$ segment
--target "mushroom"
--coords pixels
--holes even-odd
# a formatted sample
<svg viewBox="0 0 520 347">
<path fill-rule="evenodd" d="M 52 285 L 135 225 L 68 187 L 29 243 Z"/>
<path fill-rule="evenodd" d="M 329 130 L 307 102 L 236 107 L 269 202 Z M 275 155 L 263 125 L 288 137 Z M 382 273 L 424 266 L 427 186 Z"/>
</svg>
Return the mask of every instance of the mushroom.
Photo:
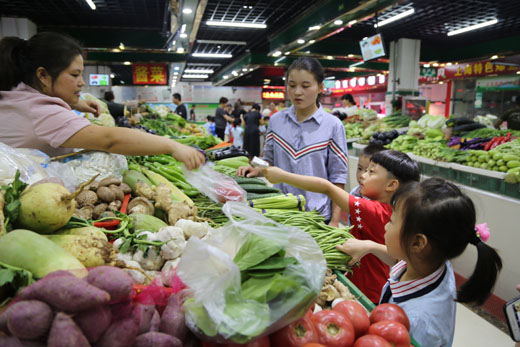
<svg viewBox="0 0 520 347">
<path fill-rule="evenodd" d="M 129 185 L 125 183 L 121 183 L 119 187 L 123 192 L 125 194 L 130 194 L 132 191 L 131 187 Z"/>
<path fill-rule="evenodd" d="M 86 205 L 85 205 L 78 210 L 79 216 L 84 219 L 91 219 L 93 214 L 94 208 L 95 208 L 94 205 L 90 204 Z"/>
<path fill-rule="evenodd" d="M 97 191 L 97 194 L 98 196 L 101 200 L 109 203 L 115 200 L 115 193 L 109 188 L 105 186 L 100 186 Z"/>
<path fill-rule="evenodd" d="M 104 179 L 99 182 L 99 187 L 106 186 L 114 185 L 119 186 L 121 183 L 122 182 L 118 179 L 114 177 L 109 177 Z"/>
<path fill-rule="evenodd" d="M 122 204 L 123 203 L 119 200 L 114 200 L 116 201 L 112 201 L 108 206 L 108 208 L 111 212 L 112 211 L 114 210 L 119 211 L 120 208 Z"/>
<path fill-rule="evenodd" d="M 95 219 L 99 219 L 103 212 L 105 212 L 107 208 L 108 204 L 104 203 L 102 203 L 96 206 L 95 207 L 93 211 L 92 216 Z"/>
<path fill-rule="evenodd" d="M 131 200 L 127 208 L 128 212 L 128 214 L 137 213 L 141 213 L 150 215 L 154 215 L 155 209 L 153 205 L 147 198 L 142 197 L 138 197 Z"/>
<path fill-rule="evenodd" d="M 101 218 L 112 217 L 116 217 L 116 215 L 111 211 L 106 211 L 102 213 Z"/>
<path fill-rule="evenodd" d="M 114 193 L 116 201 L 117 200 L 122 201 L 124 198 L 124 194 L 122 190 L 118 186 L 114 185 L 110 185 L 109 187 Z"/>
<path fill-rule="evenodd" d="M 98 198 L 97 194 L 94 192 L 90 190 L 83 190 L 75 199 L 77 202 L 79 207 L 82 207 L 88 205 L 93 205 L 97 202 Z"/>
</svg>

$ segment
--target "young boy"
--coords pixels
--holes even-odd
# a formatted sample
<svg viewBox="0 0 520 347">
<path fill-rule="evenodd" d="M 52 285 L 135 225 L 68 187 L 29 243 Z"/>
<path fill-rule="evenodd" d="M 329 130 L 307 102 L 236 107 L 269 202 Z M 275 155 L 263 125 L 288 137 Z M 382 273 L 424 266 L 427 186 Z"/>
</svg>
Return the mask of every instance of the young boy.
<svg viewBox="0 0 520 347">
<path fill-rule="evenodd" d="M 328 181 L 322 178 L 292 174 L 275 167 L 266 168 L 263 173 L 266 178 L 272 183 L 286 183 L 305 190 L 325 194 L 343 210 L 352 215 L 353 228 L 351 232 L 359 240 L 370 240 L 385 245 L 384 234 L 384 226 L 390 219 L 392 212 L 390 202 L 393 195 L 399 186 L 410 181 L 419 181 L 420 171 L 417 163 L 402 152 L 386 150 L 377 153 L 372 156 L 368 168 L 360 177 L 360 194 L 372 200 L 360 198 L 352 195 Z M 386 282 L 389 274 L 389 267 L 372 253 L 362 259 L 359 268 L 355 268 L 351 280 L 374 304 L 379 302 L 381 290 Z M 342 250 L 342 245 L 337 245 L 338 250 Z"/>
<path fill-rule="evenodd" d="M 360 193 L 360 188 L 359 184 L 361 179 L 362 174 L 366 171 L 370 163 L 371 157 L 376 153 L 387 149 L 384 146 L 375 144 L 369 144 L 360 151 L 356 174 L 356 179 L 359 185 L 352 189 L 350 194 L 358 197 L 364 197 Z"/>
<path fill-rule="evenodd" d="M 216 135 L 215 128 L 215 124 L 212 116 L 208 115 L 206 118 L 206 122 L 203 125 L 209 135 Z"/>
</svg>

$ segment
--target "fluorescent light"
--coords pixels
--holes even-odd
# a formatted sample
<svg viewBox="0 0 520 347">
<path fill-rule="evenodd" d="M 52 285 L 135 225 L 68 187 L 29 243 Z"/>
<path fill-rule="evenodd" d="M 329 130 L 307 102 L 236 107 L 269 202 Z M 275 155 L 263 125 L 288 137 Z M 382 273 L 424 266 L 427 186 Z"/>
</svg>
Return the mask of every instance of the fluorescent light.
<svg viewBox="0 0 520 347">
<path fill-rule="evenodd" d="M 121 42 L 118 47 L 120 50 L 124 50 L 125 49 L 125 45 Z"/>
<path fill-rule="evenodd" d="M 234 22 L 214 21 L 208 21 L 205 23 L 209 26 L 217 26 L 230 27 L 249 28 L 253 28 L 264 29 L 267 27 L 266 24 L 252 23 L 238 22 Z"/>
<path fill-rule="evenodd" d="M 313 44 L 314 42 L 315 44 L 315 40 L 310 40 L 309 43 Z"/>
<path fill-rule="evenodd" d="M 177 66 L 175 66 L 174 69 L 175 70 L 177 71 L 181 69 Z"/>
<path fill-rule="evenodd" d="M 497 59 L 498 59 L 498 55 L 493 55 L 490 59 L 494 60 Z"/>
<path fill-rule="evenodd" d="M 333 58 L 333 56 L 327 56 L 328 61 L 329 60 L 332 60 Z"/>
<path fill-rule="evenodd" d="M 290 51 L 288 51 L 283 54 L 286 55 L 286 56 L 290 54 Z"/>
<path fill-rule="evenodd" d="M 473 25 L 463 28 L 451 31 L 447 33 L 447 36 L 451 36 L 455 35 L 474 30 L 487 26 L 493 25 L 497 23 L 498 21 L 496 18 L 485 22 Z"/>
<path fill-rule="evenodd" d="M 238 76 L 238 73 L 236 71 L 232 71 L 232 73 L 234 76 Z"/>
<path fill-rule="evenodd" d="M 413 8 L 396 15 L 382 21 L 377 24 L 373 24 L 376 29 L 378 26 L 380 27 L 393 22 L 399 20 L 412 14 L 415 13 L 415 9 Z"/>
<path fill-rule="evenodd" d="M 430 67 L 430 64 L 424 64 L 423 67 L 428 68 Z"/>
<path fill-rule="evenodd" d="M 193 78 L 191 79 L 204 79 L 208 78 L 208 75 L 206 74 L 198 74 L 186 75 L 186 74 L 181 77 L 187 79 Z"/>
<path fill-rule="evenodd" d="M 184 73 L 211 73 L 215 72 L 213 70 L 205 69 L 199 69 L 201 70 L 193 69 L 188 69 L 184 70 Z"/>
<path fill-rule="evenodd" d="M 348 22 L 348 25 L 351 26 L 357 23 L 357 20 L 352 20 Z"/>
<path fill-rule="evenodd" d="M 433 67 L 437 67 L 440 65 L 437 63 L 433 63 L 432 65 Z"/>
<path fill-rule="evenodd" d="M 306 41 L 302 39 L 298 39 L 297 42 L 299 44 L 304 44 L 305 42 Z"/>
<path fill-rule="evenodd" d="M 350 68 L 364 64 L 364 61 L 361 61 L 350 65 L 349 67 L 352 67 Z"/>
<path fill-rule="evenodd" d="M 110 76 L 111 78 L 115 78 L 115 74 L 113 73 L 111 73 Z"/>
<path fill-rule="evenodd" d="M 186 9 L 183 9 L 183 13 L 187 14 L 191 14 L 193 12 L 192 9 L 188 8 L 184 8 Z"/>
<path fill-rule="evenodd" d="M 338 26 L 343 24 L 343 21 L 341 20 L 335 20 L 334 23 L 335 25 L 339 25 Z"/>
<path fill-rule="evenodd" d="M 277 57 L 281 55 L 283 53 L 281 51 L 278 51 L 274 52 L 272 56 L 275 57 Z"/>
<path fill-rule="evenodd" d="M 517 71 L 516 74 L 520 75 L 520 71 Z"/>
<path fill-rule="evenodd" d="M 179 74 L 180 73 L 176 71 L 172 74 L 175 76 Z"/>
<path fill-rule="evenodd" d="M 330 77 L 326 77 L 325 80 L 334 80 L 335 78 L 335 76 L 328 76 Z"/>
<path fill-rule="evenodd" d="M 282 61 L 287 57 L 283 56 L 281 57 L 276 60 L 275 59 L 275 63 L 278 63 Z"/>
<path fill-rule="evenodd" d="M 184 48 L 182 47 L 178 47 L 180 48 L 177 48 L 176 52 L 178 53 L 182 53 L 180 54 L 184 53 Z"/>
<path fill-rule="evenodd" d="M 350 58 L 354 57 L 354 54 L 348 54 L 349 59 Z"/>
<path fill-rule="evenodd" d="M 92 10 L 95 10 L 96 9 L 96 5 L 94 4 L 92 0 L 85 0 Z"/>
<path fill-rule="evenodd" d="M 185 33 L 186 29 L 186 24 L 183 24 L 181 27 L 181 34 Z"/>
<path fill-rule="evenodd" d="M 242 70 L 243 72 L 247 72 L 249 70 L 247 68 L 243 68 Z"/>
<path fill-rule="evenodd" d="M 245 45 L 248 43 L 245 41 L 235 41 L 217 40 L 197 40 L 198 43 L 211 44 L 220 44 L 239 45 Z"/>
<path fill-rule="evenodd" d="M 446 66 L 451 66 L 452 64 L 453 63 L 450 62 L 446 63 Z"/>
<path fill-rule="evenodd" d="M 186 38 L 187 36 L 187 34 L 186 33 L 182 33 L 181 35 L 180 33 L 180 38 Z"/>
<path fill-rule="evenodd" d="M 440 81 L 439 84 L 441 84 L 441 85 L 445 83 L 442 81 Z"/>
<path fill-rule="evenodd" d="M 131 65 L 131 62 L 127 61 L 126 61 L 122 64 L 127 65 Z"/>
<path fill-rule="evenodd" d="M 309 27 L 308 31 L 309 30 L 310 31 L 317 30 L 318 30 L 322 27 L 319 25 L 315 25 L 317 26 L 313 26 Z"/>
<path fill-rule="evenodd" d="M 212 53 L 194 53 L 192 54 L 194 57 L 198 57 L 215 58 L 232 58 L 232 54 L 228 54 Z"/>
<path fill-rule="evenodd" d="M 223 78 L 223 79 L 227 79 L 229 76 L 228 75 L 224 75 Z"/>
</svg>

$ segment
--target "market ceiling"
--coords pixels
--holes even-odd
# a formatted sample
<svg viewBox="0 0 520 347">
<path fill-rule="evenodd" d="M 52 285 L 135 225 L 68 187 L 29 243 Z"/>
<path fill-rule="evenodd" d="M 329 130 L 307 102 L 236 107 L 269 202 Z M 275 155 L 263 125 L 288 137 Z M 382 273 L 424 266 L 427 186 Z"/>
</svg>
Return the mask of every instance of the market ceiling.
<svg viewBox="0 0 520 347">
<path fill-rule="evenodd" d="M 131 82 L 131 67 L 121 64 L 126 61 L 135 62 L 166 62 L 176 64 L 184 70 L 183 75 L 207 75 L 207 78 L 181 78 L 185 81 L 212 81 L 218 85 L 283 85 L 283 69 L 298 56 L 307 55 L 319 58 L 326 69 L 326 75 L 340 78 L 373 73 L 388 70 L 388 58 L 362 63 L 359 41 L 380 31 L 388 53 L 388 43 L 402 37 L 421 40 L 421 62 L 442 63 L 484 58 L 494 55 L 510 55 L 520 52 L 520 0 L 480 0 L 327 0 L 315 1 L 301 0 L 91 0 L 97 9 L 92 10 L 86 0 L 0 0 L 0 13 L 6 17 L 27 17 L 37 25 L 39 31 L 50 30 L 68 33 L 81 41 L 87 52 L 87 62 L 110 64 L 120 80 Z M 480 29 L 453 36 L 446 35 L 449 31 L 489 21 L 496 18 L 497 23 Z M 211 26 L 211 21 L 265 25 L 265 28 L 239 28 Z M 375 29 L 374 24 L 411 9 L 415 13 Z M 201 54 L 227 54 L 228 58 L 200 57 Z"/>
</svg>

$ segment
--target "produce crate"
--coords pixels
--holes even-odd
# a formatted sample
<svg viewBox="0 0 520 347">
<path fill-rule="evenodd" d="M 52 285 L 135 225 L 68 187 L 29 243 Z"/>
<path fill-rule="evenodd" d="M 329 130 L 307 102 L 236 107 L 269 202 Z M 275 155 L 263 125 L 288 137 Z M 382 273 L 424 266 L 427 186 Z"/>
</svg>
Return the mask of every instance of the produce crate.
<svg viewBox="0 0 520 347">
<path fill-rule="evenodd" d="M 518 199 L 520 199 L 520 184 L 511 184 L 503 182 L 500 193 L 504 195 Z"/>
<path fill-rule="evenodd" d="M 354 295 L 357 300 L 370 312 L 375 308 L 375 305 L 356 287 L 348 278 L 343 275 L 340 271 L 334 270 L 338 280 L 348 288 L 352 295 Z M 412 345 L 417 347 L 421 346 L 414 340 L 412 336 L 410 336 Z"/>
</svg>

